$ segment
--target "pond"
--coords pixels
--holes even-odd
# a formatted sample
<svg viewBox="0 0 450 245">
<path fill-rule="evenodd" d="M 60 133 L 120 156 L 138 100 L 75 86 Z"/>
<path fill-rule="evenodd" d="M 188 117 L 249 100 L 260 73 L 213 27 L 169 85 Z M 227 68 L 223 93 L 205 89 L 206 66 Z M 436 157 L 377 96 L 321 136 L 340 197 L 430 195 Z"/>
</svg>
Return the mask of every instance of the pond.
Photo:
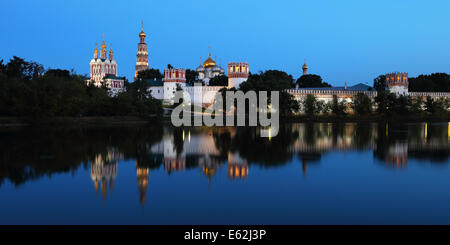
<svg viewBox="0 0 450 245">
<path fill-rule="evenodd" d="M 163 125 L 48 128 L 24 128 L 2 129 L 0 133 L 1 154 L 0 161 L 0 224 L 450 224 L 450 123 L 381 124 L 371 123 L 299 123 L 282 125 L 277 137 L 263 138 L 259 136 L 260 129 L 249 127 L 197 127 L 175 128 Z"/>
</svg>

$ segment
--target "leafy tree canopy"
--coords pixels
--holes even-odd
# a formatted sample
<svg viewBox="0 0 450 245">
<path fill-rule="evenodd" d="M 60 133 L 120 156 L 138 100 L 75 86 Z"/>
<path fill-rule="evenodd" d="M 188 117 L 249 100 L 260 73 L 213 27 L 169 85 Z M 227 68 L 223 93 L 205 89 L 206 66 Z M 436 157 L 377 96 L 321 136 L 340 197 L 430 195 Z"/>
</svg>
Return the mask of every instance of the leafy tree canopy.
<svg viewBox="0 0 450 245">
<path fill-rule="evenodd" d="M 450 92 L 450 75 L 445 73 L 434 73 L 430 75 L 419 75 L 419 76 L 415 78 L 413 77 L 408 79 L 409 81 L 409 91 L 412 92 Z"/>
<path fill-rule="evenodd" d="M 297 79 L 296 84 L 297 84 L 299 88 L 303 88 L 322 87 L 331 87 L 331 85 L 325 82 L 323 82 L 321 77 L 317 75 L 311 74 L 306 74 L 308 75 L 303 75 L 299 78 Z"/>
<path fill-rule="evenodd" d="M 138 72 L 138 79 L 149 80 L 149 79 L 153 80 L 154 79 L 158 79 L 158 80 L 163 78 L 163 76 L 159 70 L 157 69 L 147 69 Z"/>
<path fill-rule="evenodd" d="M 216 76 L 211 79 L 210 78 L 209 85 L 210 86 L 228 86 L 228 77 L 224 75 L 219 75 L 221 76 Z"/>
<path fill-rule="evenodd" d="M 373 87 L 374 87 L 376 91 L 385 91 L 386 89 L 386 77 L 385 75 L 382 75 L 378 76 L 378 77 L 374 79 Z"/>
<path fill-rule="evenodd" d="M 248 80 L 240 85 L 240 89 L 245 92 L 250 90 L 259 91 L 280 91 L 286 89 L 293 88 L 293 80 L 292 76 L 282 71 L 274 70 L 267 70 L 269 71 L 262 72 L 258 74 L 250 74 Z"/>
</svg>

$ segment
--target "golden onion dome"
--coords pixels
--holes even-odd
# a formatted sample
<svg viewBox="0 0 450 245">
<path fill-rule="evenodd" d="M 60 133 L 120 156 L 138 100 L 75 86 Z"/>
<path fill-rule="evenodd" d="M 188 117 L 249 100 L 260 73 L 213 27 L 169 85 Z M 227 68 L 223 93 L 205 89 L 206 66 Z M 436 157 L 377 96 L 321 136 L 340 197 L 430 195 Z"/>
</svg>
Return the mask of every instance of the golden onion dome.
<svg viewBox="0 0 450 245">
<path fill-rule="evenodd" d="M 139 34 L 140 37 L 145 37 L 146 35 L 144 31 L 142 30 Z"/>
<path fill-rule="evenodd" d="M 203 63 L 203 67 L 206 68 L 211 68 L 215 66 L 216 64 L 216 62 L 212 59 L 210 58 L 212 57 L 208 57 L 208 59 Z"/>
<path fill-rule="evenodd" d="M 203 66 L 205 68 L 211 68 L 215 66 L 216 66 L 216 62 L 211 58 L 211 53 L 209 53 L 209 55 L 208 59 L 204 61 Z"/>
<path fill-rule="evenodd" d="M 104 40 L 103 41 L 101 47 L 102 50 L 105 50 L 107 47 Z"/>
<path fill-rule="evenodd" d="M 203 66 L 205 68 L 211 68 L 215 66 L 216 66 L 216 62 L 211 58 L 211 49 L 209 46 L 209 50 L 208 59 L 204 61 Z"/>
<path fill-rule="evenodd" d="M 308 69 L 308 67 L 305 62 L 304 65 L 303 64 L 302 69 Z"/>
</svg>

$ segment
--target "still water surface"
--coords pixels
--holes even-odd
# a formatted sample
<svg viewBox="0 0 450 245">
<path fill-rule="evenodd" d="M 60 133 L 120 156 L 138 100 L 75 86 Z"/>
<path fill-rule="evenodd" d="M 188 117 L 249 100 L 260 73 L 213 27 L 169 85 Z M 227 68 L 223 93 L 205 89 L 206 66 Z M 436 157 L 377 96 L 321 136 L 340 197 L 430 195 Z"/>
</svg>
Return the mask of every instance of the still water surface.
<svg viewBox="0 0 450 245">
<path fill-rule="evenodd" d="M 258 129 L 240 127 L 209 128 L 205 127 L 175 128 L 164 126 L 128 126 L 101 128 L 26 129 L 1 129 L 0 134 L 0 224 L 450 224 L 450 123 L 422 123 L 389 125 L 344 123 L 283 124 L 277 137 L 260 139 Z"/>
</svg>

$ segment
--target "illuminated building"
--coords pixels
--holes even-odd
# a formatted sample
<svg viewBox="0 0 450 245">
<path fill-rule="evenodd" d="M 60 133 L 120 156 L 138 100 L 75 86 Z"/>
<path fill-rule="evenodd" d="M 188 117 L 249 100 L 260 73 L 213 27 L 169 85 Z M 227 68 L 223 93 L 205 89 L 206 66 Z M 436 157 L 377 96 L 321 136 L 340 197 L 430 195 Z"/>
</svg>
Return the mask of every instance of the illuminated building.
<svg viewBox="0 0 450 245">
<path fill-rule="evenodd" d="M 198 74 L 198 79 L 203 82 L 207 85 L 209 85 L 209 81 L 214 77 L 222 75 L 226 74 L 225 73 L 222 67 L 218 66 L 215 61 L 211 58 L 211 52 L 209 49 L 208 59 L 203 62 L 196 70 Z"/>
<path fill-rule="evenodd" d="M 395 94 L 398 95 L 408 95 L 408 84 L 409 86 L 408 79 L 408 73 L 389 73 L 391 74 L 386 74 L 386 84 L 389 89 L 390 92 Z"/>
<path fill-rule="evenodd" d="M 87 82 L 92 84 L 98 87 L 105 86 L 110 89 L 110 94 L 115 95 L 124 89 L 124 85 L 125 77 L 117 77 L 117 63 L 114 59 L 113 51 L 111 46 L 108 59 L 107 54 L 105 39 L 103 34 L 103 39 L 99 58 L 98 53 L 97 44 L 94 51 L 94 56 L 90 63 L 90 78 Z"/>
<path fill-rule="evenodd" d="M 143 71 L 144 70 L 149 69 L 148 60 L 148 48 L 146 43 L 145 42 L 146 35 L 144 31 L 143 30 L 143 23 L 142 21 L 141 31 L 139 34 L 140 43 L 139 41 L 138 46 L 138 51 L 136 57 L 135 75 L 135 79 L 137 76 L 139 71 Z"/>
<path fill-rule="evenodd" d="M 246 81 L 247 81 L 249 74 L 249 66 L 247 62 L 230 62 L 227 67 L 228 73 L 228 87 L 231 88 L 239 88 L 240 84 Z"/>
<path fill-rule="evenodd" d="M 185 69 L 177 69 L 172 68 L 168 69 L 165 69 L 164 72 L 163 85 L 164 97 L 164 101 L 171 104 L 174 103 L 170 100 L 172 100 L 177 89 L 178 88 L 182 90 L 185 87 L 186 83 L 186 75 L 185 77 L 186 72 Z"/>
</svg>

